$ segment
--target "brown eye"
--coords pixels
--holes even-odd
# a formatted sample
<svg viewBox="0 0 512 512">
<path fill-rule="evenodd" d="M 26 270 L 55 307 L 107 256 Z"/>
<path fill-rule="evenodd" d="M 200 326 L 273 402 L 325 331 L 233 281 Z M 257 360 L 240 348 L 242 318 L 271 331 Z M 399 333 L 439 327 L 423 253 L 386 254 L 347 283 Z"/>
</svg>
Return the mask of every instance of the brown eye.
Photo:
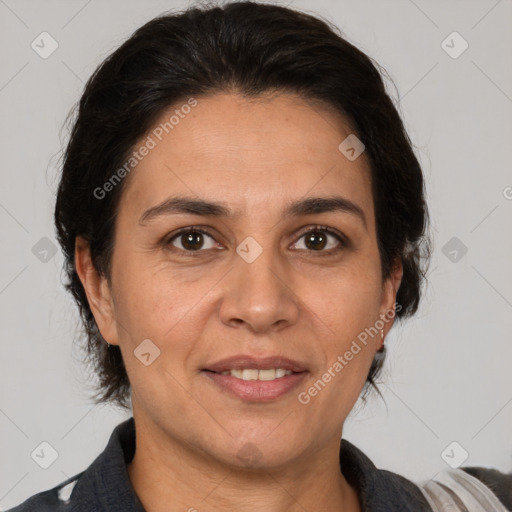
<svg viewBox="0 0 512 512">
<path fill-rule="evenodd" d="M 331 253 L 346 247 L 347 245 L 346 239 L 339 233 L 329 228 L 323 227 L 317 227 L 311 229 L 302 235 L 299 240 L 304 239 L 304 249 L 313 252 Z M 330 241 L 330 239 L 334 239 L 335 241 Z M 299 247 L 297 248 L 301 249 L 303 248 Z"/>
<path fill-rule="evenodd" d="M 311 232 L 306 235 L 305 242 L 306 248 L 314 250 L 320 249 L 324 249 L 327 243 L 327 237 L 325 233 L 316 231 L 315 232 Z"/>
<path fill-rule="evenodd" d="M 183 251 L 192 252 L 200 252 L 201 249 L 210 249 L 214 247 L 215 243 L 210 243 L 210 246 L 205 247 L 207 240 L 207 238 L 213 241 L 213 237 L 207 232 L 201 229 L 195 228 L 186 228 L 173 235 L 166 243 L 166 245 L 172 245 L 172 247 Z"/>
</svg>

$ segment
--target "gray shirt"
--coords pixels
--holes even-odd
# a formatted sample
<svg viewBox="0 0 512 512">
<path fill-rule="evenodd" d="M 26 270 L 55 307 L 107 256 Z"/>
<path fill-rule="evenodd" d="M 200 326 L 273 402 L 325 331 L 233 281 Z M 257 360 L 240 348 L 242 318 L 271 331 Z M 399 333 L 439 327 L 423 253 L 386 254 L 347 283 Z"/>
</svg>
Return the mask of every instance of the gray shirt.
<svg viewBox="0 0 512 512">
<path fill-rule="evenodd" d="M 118 425 L 113 431 L 105 449 L 86 470 L 63 482 L 54 488 L 36 494 L 8 512 L 146 512 L 139 500 L 128 477 L 127 465 L 133 458 L 135 451 L 135 425 L 133 417 Z M 432 512 L 432 508 L 417 485 L 401 476 L 386 470 L 379 470 L 363 452 L 346 440 L 342 438 L 340 449 L 340 469 L 349 483 L 356 489 L 364 512 Z M 512 511 L 512 474 L 506 475 L 498 471 L 482 468 L 464 468 L 492 489 L 507 509 Z"/>
</svg>

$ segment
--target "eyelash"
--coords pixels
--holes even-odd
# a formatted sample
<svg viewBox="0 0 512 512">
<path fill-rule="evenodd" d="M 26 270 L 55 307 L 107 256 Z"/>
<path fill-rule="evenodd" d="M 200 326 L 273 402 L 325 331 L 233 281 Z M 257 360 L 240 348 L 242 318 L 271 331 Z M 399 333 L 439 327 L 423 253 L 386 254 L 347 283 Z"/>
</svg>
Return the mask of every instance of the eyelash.
<svg viewBox="0 0 512 512">
<path fill-rule="evenodd" d="M 316 253 L 315 257 L 329 256 L 348 247 L 349 243 L 345 236 L 340 232 L 326 226 L 316 225 L 306 231 L 301 233 L 298 239 L 299 240 L 310 233 L 317 232 L 327 233 L 337 239 L 341 247 L 331 249 L 327 251 L 322 250 L 320 251 L 307 250 L 307 252 Z M 181 249 L 171 246 L 172 242 L 180 236 L 191 232 L 195 233 L 198 232 L 215 239 L 215 238 L 209 231 L 197 226 L 191 226 L 189 227 L 183 228 L 174 233 L 170 237 L 166 237 L 163 242 L 164 247 L 172 251 L 185 252 L 187 256 L 198 257 L 205 251 L 200 249 L 195 251 Z"/>
</svg>

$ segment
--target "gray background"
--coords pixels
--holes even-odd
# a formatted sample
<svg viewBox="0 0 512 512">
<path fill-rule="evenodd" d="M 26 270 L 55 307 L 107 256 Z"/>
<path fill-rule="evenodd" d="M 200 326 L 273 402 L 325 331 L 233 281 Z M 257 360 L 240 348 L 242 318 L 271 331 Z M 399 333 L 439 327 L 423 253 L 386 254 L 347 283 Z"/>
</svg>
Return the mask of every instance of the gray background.
<svg viewBox="0 0 512 512">
<path fill-rule="evenodd" d="M 378 465 L 420 482 L 447 468 L 447 453 L 453 462 L 462 458 L 462 448 L 470 454 L 464 465 L 483 465 L 506 471 L 512 470 L 512 374 L 510 367 L 512 352 L 512 155 L 512 0 L 447 1 L 405 0 L 301 0 L 286 5 L 320 14 L 337 24 L 348 39 L 383 65 L 399 89 L 401 113 L 424 169 L 433 224 L 434 250 L 428 287 L 419 314 L 400 328 L 394 328 L 387 340 L 389 353 L 381 387 L 386 404 L 374 397 L 364 408 L 358 403 L 345 426 L 344 436 L 365 451 Z M 1 178 L 0 201 L 0 298 L 2 354 L 0 361 L 0 508 L 7 508 L 84 470 L 104 448 L 113 427 L 129 416 L 109 406 L 93 407 L 86 394 L 93 377 L 84 368 L 79 344 L 73 342 L 79 316 L 61 284 L 62 255 L 42 252 L 55 244 L 52 213 L 60 151 L 67 132 L 62 129 L 66 114 L 79 98 L 83 84 L 98 64 L 142 23 L 165 10 L 187 7 L 188 1 L 43 1 L 0 0 L 0 102 Z M 42 469 L 30 456 L 43 440 L 52 444 L 59 456 L 48 469 Z M 53 54 L 44 60 L 30 46 L 46 30 L 60 45 Z M 450 57 L 440 44 L 455 30 L 470 44 L 458 58 Z M 454 53 L 462 48 L 460 39 L 447 39 Z M 462 242 L 468 249 L 464 256 L 454 244 Z M 443 451 L 455 440 L 459 445 Z"/>
</svg>

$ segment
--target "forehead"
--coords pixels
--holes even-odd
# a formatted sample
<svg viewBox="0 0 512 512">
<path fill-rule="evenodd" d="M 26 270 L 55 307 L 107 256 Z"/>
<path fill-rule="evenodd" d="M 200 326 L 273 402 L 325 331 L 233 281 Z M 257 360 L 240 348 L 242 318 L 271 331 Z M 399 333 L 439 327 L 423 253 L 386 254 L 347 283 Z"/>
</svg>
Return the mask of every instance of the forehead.
<svg viewBox="0 0 512 512">
<path fill-rule="evenodd" d="M 135 149 L 144 144 L 151 148 L 130 173 L 121 202 L 120 212 L 126 210 L 134 214 L 163 201 L 170 195 L 179 194 L 228 203 L 240 215 L 269 212 L 303 196 L 342 195 L 359 204 L 367 213 L 367 217 L 373 218 L 373 207 L 369 166 L 364 153 L 351 162 L 338 147 L 352 132 L 349 124 L 338 114 L 317 103 L 306 101 L 295 95 L 285 94 L 249 99 L 233 94 L 222 93 L 207 97 L 197 97 L 195 107 L 183 108 L 188 104 L 186 100 L 173 106 L 165 111 Z"/>
</svg>

